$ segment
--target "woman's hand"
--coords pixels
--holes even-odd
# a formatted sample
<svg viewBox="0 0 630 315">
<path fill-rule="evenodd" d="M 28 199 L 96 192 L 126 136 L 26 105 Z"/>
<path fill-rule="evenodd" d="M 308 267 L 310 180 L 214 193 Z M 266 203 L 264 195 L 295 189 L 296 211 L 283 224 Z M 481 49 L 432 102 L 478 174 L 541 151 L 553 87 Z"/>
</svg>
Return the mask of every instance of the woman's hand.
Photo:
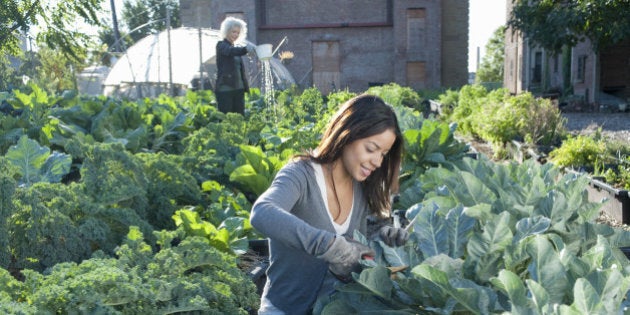
<svg viewBox="0 0 630 315">
<path fill-rule="evenodd" d="M 382 226 L 379 231 L 379 235 L 382 241 L 386 244 L 391 247 L 395 247 L 402 246 L 406 243 L 409 238 L 409 233 L 405 229 L 401 228 L 397 228 L 388 225 Z"/>
<path fill-rule="evenodd" d="M 352 279 L 351 276 L 352 272 L 360 272 L 360 265 L 359 261 L 365 257 L 374 257 L 375 253 L 371 248 L 353 240 L 349 240 L 341 236 L 336 236 L 328 250 L 323 254 L 317 257 L 325 260 L 330 263 L 329 268 L 330 271 L 341 280 L 347 282 Z"/>
</svg>

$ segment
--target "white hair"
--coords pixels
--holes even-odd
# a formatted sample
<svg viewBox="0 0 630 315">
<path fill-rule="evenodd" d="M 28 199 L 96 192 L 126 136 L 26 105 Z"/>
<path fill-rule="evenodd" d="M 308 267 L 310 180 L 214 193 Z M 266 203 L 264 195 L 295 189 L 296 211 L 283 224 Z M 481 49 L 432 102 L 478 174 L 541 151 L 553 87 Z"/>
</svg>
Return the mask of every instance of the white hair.
<svg viewBox="0 0 630 315">
<path fill-rule="evenodd" d="M 239 36 L 235 42 L 238 43 L 243 43 L 247 35 L 247 26 L 246 22 L 240 19 L 232 17 L 226 17 L 221 24 L 220 29 L 220 34 L 222 38 L 226 38 L 229 31 L 233 28 L 240 28 L 240 32 Z"/>
</svg>

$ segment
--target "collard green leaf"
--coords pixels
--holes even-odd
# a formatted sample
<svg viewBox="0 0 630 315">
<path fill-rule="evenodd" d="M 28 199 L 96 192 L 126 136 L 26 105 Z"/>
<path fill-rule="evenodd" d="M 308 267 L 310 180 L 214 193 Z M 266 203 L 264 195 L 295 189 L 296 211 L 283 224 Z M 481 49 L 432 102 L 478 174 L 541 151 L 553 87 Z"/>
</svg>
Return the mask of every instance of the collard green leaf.
<svg viewBox="0 0 630 315">
<path fill-rule="evenodd" d="M 419 216 L 415 224 L 421 227 L 420 229 L 414 229 L 413 233 L 416 235 L 418 242 L 418 246 L 425 258 L 437 255 L 442 253 L 449 254 L 448 232 L 446 227 L 444 218 L 439 213 L 439 209 L 437 205 L 433 205 L 433 207 L 423 207 L 418 214 Z"/>
<path fill-rule="evenodd" d="M 50 149 L 39 145 L 37 141 L 29 139 L 27 136 L 22 136 L 16 145 L 12 146 L 7 152 L 6 157 L 10 162 L 18 168 L 18 171 L 22 176 L 19 182 L 24 185 L 29 186 L 34 183 L 43 181 L 50 182 L 60 182 L 63 176 L 69 173 L 72 159 L 69 155 L 57 152 L 50 153 Z"/>
<path fill-rule="evenodd" d="M 458 207 L 451 209 L 446 216 L 446 224 L 448 232 L 449 250 L 449 256 L 456 258 L 463 256 L 466 245 L 468 241 L 470 232 L 477 221 L 468 216 L 464 212 L 464 206 L 458 206 Z"/>
<path fill-rule="evenodd" d="M 530 279 L 526 279 L 525 281 L 529 290 L 531 294 L 531 300 L 535 309 L 540 314 L 547 314 L 547 312 L 551 307 L 549 304 L 550 299 L 548 291 L 536 281 Z"/>
<path fill-rule="evenodd" d="M 596 291 L 593 287 L 586 279 L 581 278 L 576 280 L 573 290 L 574 302 L 572 306 L 576 308 L 581 314 L 600 314 L 602 315 L 609 314 L 605 309 L 601 301 L 600 295 Z"/>
<path fill-rule="evenodd" d="M 561 304 L 567 293 L 570 289 L 566 269 L 548 239 L 544 236 L 540 235 L 536 235 L 528 244 L 527 251 L 532 258 L 532 260 L 528 267 L 528 271 L 531 279 L 537 282 L 545 288 L 549 295 L 550 303 L 557 303 Z"/>
<path fill-rule="evenodd" d="M 486 314 L 490 312 L 490 307 L 494 307 L 493 303 L 496 298 L 491 290 L 478 285 L 471 281 L 464 279 L 449 279 L 446 273 L 438 269 L 425 264 L 421 264 L 413 268 L 412 273 L 417 276 L 428 280 L 438 286 L 460 305 L 464 311 L 474 314 Z"/>
<path fill-rule="evenodd" d="M 520 220 L 516 223 L 516 232 L 512 242 L 516 243 L 520 241 L 530 235 L 539 234 L 543 233 L 549 229 L 551 220 L 549 218 L 542 216 L 533 216 L 535 217 L 524 218 Z"/>
<path fill-rule="evenodd" d="M 390 276 L 390 272 L 386 267 L 378 266 L 373 268 L 367 269 L 362 271 L 356 281 L 360 284 L 367 288 L 373 293 L 378 296 L 387 300 L 390 300 L 392 296 L 393 285 Z"/>
<path fill-rule="evenodd" d="M 505 269 L 500 271 L 497 277 L 491 279 L 492 284 L 503 292 L 509 297 L 509 301 L 511 305 L 511 314 L 534 314 L 528 299 L 527 296 L 527 290 L 523 282 L 517 275 L 510 271 Z"/>
<path fill-rule="evenodd" d="M 496 220 L 487 222 L 482 233 L 478 233 L 473 235 L 468 243 L 468 252 L 472 259 L 480 259 L 487 255 L 504 250 L 506 246 L 510 244 L 512 239 L 512 233 L 509 226 L 510 218 L 510 213 L 504 212 L 496 216 Z"/>
<path fill-rule="evenodd" d="M 492 221 L 488 221 L 484 226 L 482 233 L 474 233 L 468 243 L 467 250 L 468 254 L 467 263 L 471 266 L 478 281 L 485 282 L 497 274 L 499 270 L 503 269 L 505 248 L 512 243 L 512 233 L 509 227 L 511 215 L 507 212 L 503 212 Z"/>
</svg>

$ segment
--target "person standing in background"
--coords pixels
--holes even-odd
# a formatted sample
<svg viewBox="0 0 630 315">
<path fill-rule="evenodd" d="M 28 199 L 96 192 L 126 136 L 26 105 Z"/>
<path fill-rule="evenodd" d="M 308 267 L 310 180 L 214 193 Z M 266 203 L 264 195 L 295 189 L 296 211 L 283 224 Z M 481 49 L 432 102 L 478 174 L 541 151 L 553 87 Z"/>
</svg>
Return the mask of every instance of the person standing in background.
<svg viewBox="0 0 630 315">
<path fill-rule="evenodd" d="M 249 87 L 243 62 L 242 57 L 253 50 L 254 46 L 246 42 L 247 32 L 247 26 L 244 21 L 233 17 L 228 17 L 221 23 L 220 34 L 223 39 L 216 44 L 216 54 L 217 76 L 215 93 L 219 111 L 225 113 L 232 112 L 244 114 L 244 94 L 249 92 Z"/>
</svg>

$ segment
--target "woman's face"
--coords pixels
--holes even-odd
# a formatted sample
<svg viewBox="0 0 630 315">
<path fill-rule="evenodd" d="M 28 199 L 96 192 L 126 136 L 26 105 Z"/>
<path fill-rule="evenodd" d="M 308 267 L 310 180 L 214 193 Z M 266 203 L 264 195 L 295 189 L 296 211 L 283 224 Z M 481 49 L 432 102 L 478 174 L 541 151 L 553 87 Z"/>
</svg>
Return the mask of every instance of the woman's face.
<svg viewBox="0 0 630 315">
<path fill-rule="evenodd" d="M 233 27 L 228 31 L 227 36 L 227 40 L 232 43 L 234 43 L 238 38 L 240 34 L 241 28 L 239 27 Z"/>
<path fill-rule="evenodd" d="M 396 135 L 392 129 L 388 129 L 379 134 L 357 140 L 345 146 L 341 158 L 345 169 L 351 177 L 360 182 L 365 180 L 376 168 L 380 167 L 384 157 L 389 151 L 393 145 L 396 139 Z"/>
</svg>

